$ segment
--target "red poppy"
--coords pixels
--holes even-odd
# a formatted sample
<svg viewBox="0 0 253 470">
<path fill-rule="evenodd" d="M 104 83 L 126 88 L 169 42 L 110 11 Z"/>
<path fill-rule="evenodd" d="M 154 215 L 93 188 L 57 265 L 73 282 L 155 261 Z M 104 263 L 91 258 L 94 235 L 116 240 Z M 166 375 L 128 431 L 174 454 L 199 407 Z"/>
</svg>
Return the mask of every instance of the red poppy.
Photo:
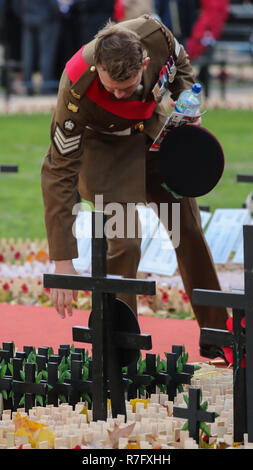
<svg viewBox="0 0 253 470">
<path fill-rule="evenodd" d="M 226 322 L 226 324 L 228 331 L 232 332 L 233 330 L 233 317 L 229 317 Z M 246 326 L 245 321 L 245 317 L 243 317 L 241 321 L 241 325 L 244 329 Z"/>
<path fill-rule="evenodd" d="M 232 347 L 224 347 L 222 348 L 226 359 L 232 366 L 233 364 L 233 351 Z M 227 329 L 232 333 L 233 331 L 233 317 L 229 317 L 227 321 L 226 322 Z M 241 363 L 241 367 L 246 367 L 246 355 L 244 355 L 244 356 Z M 244 329 L 245 327 L 245 317 L 243 317 L 241 321 L 241 325 Z"/>
<path fill-rule="evenodd" d="M 23 293 L 26 294 L 28 292 L 28 288 L 26 284 L 23 284 L 21 287 Z"/>
<path fill-rule="evenodd" d="M 38 281 L 37 284 L 40 285 L 43 283 L 40 281 Z"/>
<path fill-rule="evenodd" d="M 0 262 L 4 262 L 4 257 L 1 253 L 0 256 Z"/>
<path fill-rule="evenodd" d="M 233 364 L 233 351 L 231 347 L 224 347 L 222 348 L 225 355 L 226 360 L 231 364 Z"/>
<path fill-rule="evenodd" d="M 20 259 L 21 255 L 21 253 L 20 252 L 16 252 L 14 255 L 14 257 L 16 260 Z"/>
<path fill-rule="evenodd" d="M 189 298 L 185 292 L 184 292 L 180 295 L 182 295 L 182 298 L 185 303 L 189 302 Z"/>
<path fill-rule="evenodd" d="M 10 289 L 10 287 L 8 283 L 7 282 L 2 285 L 4 286 L 2 286 L 5 291 L 9 291 Z"/>
<path fill-rule="evenodd" d="M 44 290 L 46 293 L 50 293 L 50 288 L 44 288 Z"/>
<path fill-rule="evenodd" d="M 169 296 L 167 292 L 163 292 L 162 299 L 163 302 L 168 302 L 169 298 Z"/>
</svg>

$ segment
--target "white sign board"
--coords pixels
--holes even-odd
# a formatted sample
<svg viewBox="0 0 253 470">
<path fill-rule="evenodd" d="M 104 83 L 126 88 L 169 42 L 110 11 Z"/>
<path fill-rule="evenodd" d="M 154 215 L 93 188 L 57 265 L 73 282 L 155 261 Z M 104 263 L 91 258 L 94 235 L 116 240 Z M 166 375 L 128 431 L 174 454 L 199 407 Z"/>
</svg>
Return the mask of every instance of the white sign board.
<svg viewBox="0 0 253 470">
<path fill-rule="evenodd" d="M 154 210 L 150 207 L 140 203 L 137 207 L 141 225 L 142 238 L 141 251 L 141 259 L 139 267 L 139 272 L 150 272 L 156 274 L 173 275 L 177 268 L 177 261 L 174 249 L 168 234 L 164 227 L 160 222 Z M 90 271 L 91 257 L 91 211 L 80 211 L 76 218 L 76 223 L 75 227 L 78 247 L 78 258 L 72 259 L 75 269 L 83 271 Z M 206 225 L 211 215 L 209 212 L 201 211 L 202 228 Z"/>
<path fill-rule="evenodd" d="M 238 246 L 232 261 L 234 263 L 244 264 L 244 249 L 243 234 L 240 241 L 240 244 L 239 242 Z M 253 225 L 253 221 L 251 219 L 250 225 Z"/>
<path fill-rule="evenodd" d="M 142 256 L 147 248 L 147 247 L 153 236 L 157 230 L 159 223 L 159 219 L 153 209 L 143 204 L 139 204 L 137 205 L 138 213 L 141 225 L 142 240 L 141 249 Z"/>
<path fill-rule="evenodd" d="M 201 222 L 202 228 L 204 229 L 209 221 L 211 217 L 211 212 L 200 210 Z"/>
<path fill-rule="evenodd" d="M 249 223 L 250 217 L 247 209 L 217 209 L 214 213 L 213 217 L 205 233 L 205 236 L 213 257 L 214 263 L 218 263 L 223 264 L 227 262 L 231 252 L 236 250 L 242 238 L 242 226 Z"/>
<path fill-rule="evenodd" d="M 80 211 L 77 216 L 76 219 L 75 231 L 77 240 L 78 250 L 78 258 L 72 260 L 74 266 L 76 270 L 89 271 L 91 263 L 91 236 L 92 236 L 91 232 L 92 226 L 91 221 L 91 217 L 92 211 Z"/>
<path fill-rule="evenodd" d="M 174 275 L 178 265 L 176 256 L 175 251 L 169 236 L 163 225 L 160 222 L 156 231 L 149 243 L 146 251 L 142 257 L 139 266 L 138 271 L 161 275 L 170 276 Z M 200 211 L 202 226 L 203 229 L 208 222 L 211 217 L 211 213 L 204 211 Z M 158 217 L 155 214 L 155 217 L 159 223 Z"/>
</svg>

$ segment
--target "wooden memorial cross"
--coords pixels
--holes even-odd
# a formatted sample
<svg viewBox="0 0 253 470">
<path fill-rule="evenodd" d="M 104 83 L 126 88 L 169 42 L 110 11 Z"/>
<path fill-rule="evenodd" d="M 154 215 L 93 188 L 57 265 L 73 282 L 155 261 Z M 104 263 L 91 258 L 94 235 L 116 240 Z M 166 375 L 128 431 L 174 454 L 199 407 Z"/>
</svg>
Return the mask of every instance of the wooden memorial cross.
<svg viewBox="0 0 253 470">
<path fill-rule="evenodd" d="M 241 290 L 229 292 L 225 292 L 197 289 L 193 290 L 192 302 L 193 304 L 225 307 L 229 307 L 233 309 L 234 319 L 233 323 L 237 324 L 238 311 L 241 319 L 241 312 L 244 312 L 246 325 L 245 334 L 246 366 L 246 399 L 247 423 L 248 441 L 253 443 L 253 402 L 252 398 L 253 394 L 253 343 L 252 339 L 253 331 L 253 248 L 253 226 L 246 225 L 243 227 L 244 247 L 244 291 Z M 238 336 L 238 329 L 236 326 L 236 333 L 234 336 L 237 340 L 241 338 L 240 333 Z M 238 399 L 233 401 L 239 401 L 241 404 L 244 399 L 243 395 Z M 238 373 L 239 380 L 242 381 L 242 375 Z M 238 351 L 242 348 L 237 346 Z M 238 357 L 236 363 L 238 365 Z M 240 351 L 238 356 L 241 356 Z"/>
<path fill-rule="evenodd" d="M 10 165 L 0 164 L 0 173 L 11 173 L 16 172 L 14 173 L 18 172 L 18 166 L 16 165 Z"/>
<path fill-rule="evenodd" d="M 237 177 L 237 182 L 242 182 L 253 183 L 253 175 L 243 174 L 238 174 Z"/>
<path fill-rule="evenodd" d="M 21 381 L 21 377 L 19 380 L 13 379 L 13 390 L 14 394 L 21 395 L 25 394 L 25 411 L 28 412 L 28 410 L 35 406 L 35 394 L 41 395 L 44 397 L 46 396 L 47 388 L 47 384 L 42 382 L 38 383 L 35 382 L 35 363 L 25 363 L 25 381 Z M 18 361 L 23 361 L 20 359 L 13 358 L 13 365 Z"/>
<path fill-rule="evenodd" d="M 199 441 L 199 436 L 200 422 L 215 422 L 215 412 L 210 412 L 200 409 L 200 389 L 191 387 L 189 389 L 189 403 L 188 408 L 173 406 L 173 416 L 176 417 L 188 419 L 188 424 L 189 436 L 193 438 L 198 444 Z"/>
<path fill-rule="evenodd" d="M 73 341 L 92 343 L 92 382 L 93 416 L 94 421 L 107 419 L 108 380 L 110 393 L 113 418 L 122 413 L 126 416 L 126 412 L 122 374 L 122 367 L 138 360 L 140 349 L 151 349 L 151 336 L 141 334 L 136 316 L 127 304 L 115 298 L 115 293 L 125 293 L 155 295 L 155 282 L 137 279 L 128 279 L 120 276 L 106 275 L 106 238 L 104 232 L 106 218 L 103 212 L 95 211 L 92 215 L 92 275 L 70 275 L 44 274 L 44 287 L 77 290 L 92 290 L 92 310 L 89 320 L 89 328 L 83 327 L 73 327 Z"/>
<path fill-rule="evenodd" d="M 167 360 L 167 373 L 169 376 L 169 382 L 167 386 L 167 393 L 169 398 L 172 402 L 177 394 L 177 386 L 180 384 L 190 384 L 191 382 L 191 375 L 188 373 L 181 371 L 183 372 L 178 372 L 177 362 L 178 360 L 178 355 L 175 353 L 168 353 L 166 354 Z"/>
<path fill-rule="evenodd" d="M 200 339 L 200 347 L 202 348 L 206 346 L 223 347 L 230 347 L 233 351 L 233 421 L 234 435 L 233 437 L 235 442 L 242 442 L 244 438 L 244 433 L 247 433 L 246 400 L 246 379 L 245 368 L 241 366 L 245 351 L 245 336 L 241 325 L 241 321 L 244 316 L 244 311 L 233 309 L 233 332 L 226 330 L 206 328 L 201 328 Z M 201 355 L 205 356 L 203 349 Z"/>
</svg>

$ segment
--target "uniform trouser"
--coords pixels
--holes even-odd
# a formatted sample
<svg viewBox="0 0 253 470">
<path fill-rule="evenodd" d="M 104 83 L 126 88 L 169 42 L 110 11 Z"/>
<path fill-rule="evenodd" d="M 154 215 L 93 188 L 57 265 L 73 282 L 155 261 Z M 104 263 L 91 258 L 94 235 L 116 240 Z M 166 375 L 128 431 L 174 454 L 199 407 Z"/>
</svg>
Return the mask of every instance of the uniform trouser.
<svg viewBox="0 0 253 470">
<path fill-rule="evenodd" d="M 180 203 L 180 242 L 177 248 L 175 248 L 179 271 L 181 275 L 186 293 L 191 301 L 192 295 L 192 290 L 196 288 L 201 289 L 220 290 L 220 286 L 211 254 L 203 233 L 199 209 L 196 200 L 192 198 L 188 198 L 176 199 L 162 187 L 158 171 L 152 159 L 147 164 L 146 178 L 147 202 L 153 202 L 159 207 L 159 203 L 168 203 L 168 223 L 163 225 L 171 231 L 172 223 L 172 203 Z M 137 273 L 140 256 L 141 239 L 138 235 L 138 230 L 136 230 L 136 238 L 107 238 L 107 259 L 108 273 L 122 275 L 129 278 L 135 278 Z M 193 305 L 193 310 L 200 327 L 204 327 L 226 329 L 227 311 L 223 308 Z M 136 313 L 137 311 L 136 300 L 136 296 L 131 294 L 118 294 L 117 296 L 129 304 Z M 127 204 L 123 204 L 126 222 Z M 135 223 L 138 224 L 138 215 L 136 210 L 135 219 Z M 164 213 L 162 210 L 162 217 Z"/>
</svg>

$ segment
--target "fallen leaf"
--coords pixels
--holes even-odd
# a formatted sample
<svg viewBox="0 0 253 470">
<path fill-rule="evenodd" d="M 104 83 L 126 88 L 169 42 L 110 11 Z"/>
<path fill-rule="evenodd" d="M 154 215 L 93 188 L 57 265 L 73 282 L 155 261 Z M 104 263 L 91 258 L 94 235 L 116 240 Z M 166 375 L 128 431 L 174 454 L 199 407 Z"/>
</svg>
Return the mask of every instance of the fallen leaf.
<svg viewBox="0 0 253 470">
<path fill-rule="evenodd" d="M 233 442 L 233 447 L 237 448 L 238 447 L 239 447 L 245 443 L 243 442 Z"/>
<path fill-rule="evenodd" d="M 36 432 L 37 430 L 47 426 L 47 425 L 36 422 L 29 419 L 28 416 L 23 417 L 22 418 L 20 413 L 18 411 L 16 415 L 13 419 L 13 422 L 15 426 L 15 431 L 16 435 L 22 435 L 22 433 L 23 433 L 27 434 Z"/>
<path fill-rule="evenodd" d="M 35 448 L 38 449 L 39 449 L 39 444 L 42 442 L 47 441 L 50 448 L 54 448 L 54 444 L 55 434 L 50 428 L 39 429 L 34 435 L 33 438 L 35 444 Z"/>
<path fill-rule="evenodd" d="M 173 416 L 173 409 L 171 412 L 169 405 L 167 405 L 163 404 L 163 407 L 166 408 L 167 412 L 167 414 L 169 417 Z"/>
<path fill-rule="evenodd" d="M 47 427 L 47 425 L 32 421 L 27 417 L 29 416 L 21 417 L 21 416 L 19 412 L 18 411 L 16 415 L 13 419 L 13 422 L 15 426 L 15 435 L 20 437 L 24 435 L 26 435 L 29 437 L 29 441 L 32 447 L 36 449 L 36 441 L 34 437 L 35 433 L 42 429 Z M 42 439 L 45 440 L 47 439 Z"/>
<path fill-rule="evenodd" d="M 228 444 L 224 442 L 219 442 L 218 444 L 217 442 L 216 449 L 227 449 L 225 448 L 230 447 L 229 444 Z"/>
<path fill-rule="evenodd" d="M 160 449 L 162 448 L 161 443 L 155 436 L 151 434 L 147 434 L 146 437 L 148 441 L 149 444 L 151 444 L 153 449 Z"/>
<path fill-rule="evenodd" d="M 118 448 L 119 438 L 124 437 L 128 437 L 132 432 L 134 428 L 135 424 L 135 422 L 121 429 L 117 423 L 114 423 L 114 427 L 112 431 L 111 430 L 107 430 L 109 437 L 110 442 L 112 446 L 113 449 Z"/>
</svg>

